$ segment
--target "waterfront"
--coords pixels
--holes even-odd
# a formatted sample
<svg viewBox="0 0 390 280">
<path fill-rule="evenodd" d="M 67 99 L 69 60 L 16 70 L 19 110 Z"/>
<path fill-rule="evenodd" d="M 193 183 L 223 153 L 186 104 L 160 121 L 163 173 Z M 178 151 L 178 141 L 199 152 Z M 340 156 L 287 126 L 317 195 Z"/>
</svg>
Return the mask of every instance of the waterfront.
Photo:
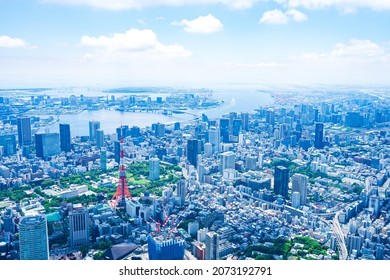
<svg viewBox="0 0 390 280">
<path fill-rule="evenodd" d="M 89 134 L 88 122 L 93 120 L 100 121 L 102 130 L 107 134 L 114 133 L 116 128 L 122 124 L 124 125 L 144 127 L 150 126 L 154 123 L 162 123 L 167 124 L 171 123 L 188 121 L 194 119 L 196 115 L 201 116 L 203 112 L 210 118 L 216 118 L 220 117 L 224 114 L 231 112 L 251 112 L 260 107 L 269 105 L 273 103 L 273 99 L 269 93 L 263 92 L 258 92 L 254 90 L 221 90 L 213 91 L 213 97 L 224 101 L 223 105 L 218 107 L 206 110 L 189 110 L 189 114 L 174 114 L 171 116 L 153 113 L 128 112 L 124 112 L 109 110 L 86 110 L 78 114 L 62 115 L 58 115 L 59 122 L 45 127 L 41 127 L 41 131 L 48 129 L 52 132 L 58 132 L 59 128 L 58 123 L 66 123 L 70 124 L 72 136 L 83 136 Z M 159 96 L 158 94 L 152 93 L 150 95 Z M 100 92 L 95 92 L 98 96 Z M 148 92 L 144 94 L 149 96 Z"/>
</svg>

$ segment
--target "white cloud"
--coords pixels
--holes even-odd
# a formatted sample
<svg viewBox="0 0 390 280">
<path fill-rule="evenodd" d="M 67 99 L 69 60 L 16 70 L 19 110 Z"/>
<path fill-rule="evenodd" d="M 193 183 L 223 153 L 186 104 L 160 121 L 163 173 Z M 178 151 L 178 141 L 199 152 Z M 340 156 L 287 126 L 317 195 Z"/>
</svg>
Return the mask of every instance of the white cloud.
<svg viewBox="0 0 390 280">
<path fill-rule="evenodd" d="M 105 0 L 41 0 L 41 2 L 46 3 L 58 4 L 87 6 L 95 8 L 115 10 L 132 9 L 139 9 L 147 7 L 156 6 L 176 6 L 199 5 L 211 5 L 222 4 L 234 9 L 247 9 L 252 7 L 256 2 L 264 1 L 266 0 L 109 0 L 111 1 Z"/>
<path fill-rule="evenodd" d="M 184 26 L 184 30 L 187 32 L 192 33 L 199 33 L 208 34 L 217 32 L 222 30 L 223 29 L 223 25 L 220 20 L 215 17 L 211 14 L 206 15 L 208 16 L 200 16 L 194 20 L 190 20 L 184 19 L 179 22 L 174 22 L 171 24 L 175 25 Z"/>
<path fill-rule="evenodd" d="M 287 10 L 289 11 L 283 12 L 278 9 L 268 11 L 264 12 L 259 22 L 259 23 L 264 24 L 286 24 L 291 21 L 300 22 L 306 21 L 308 18 L 305 14 L 295 9 Z"/>
<path fill-rule="evenodd" d="M 14 38 L 7 36 L 3 36 L 0 36 L 0 47 L 9 48 L 26 47 L 28 47 L 28 43 L 25 41 L 19 38 Z"/>
<path fill-rule="evenodd" d="M 264 12 L 262 18 L 260 19 L 260 23 L 271 24 L 287 24 L 289 20 L 288 16 L 278 9 L 273 9 L 275 10 L 272 10 Z"/>
<path fill-rule="evenodd" d="M 282 2 L 292 8 L 303 7 L 309 9 L 316 9 L 332 7 L 340 8 L 344 11 L 349 12 L 353 11 L 359 8 L 368 8 L 374 10 L 385 10 L 390 9 L 390 0 L 277 0 L 273 0 L 277 2 Z"/>
<path fill-rule="evenodd" d="M 287 10 L 286 15 L 287 15 L 291 17 L 293 21 L 300 22 L 306 21 L 308 18 L 305 14 L 295 9 L 292 9 L 288 11 Z"/>
<path fill-rule="evenodd" d="M 337 43 L 332 50 L 328 53 L 306 53 L 301 56 L 302 58 L 310 60 L 343 60 L 343 61 L 347 60 L 354 61 L 367 62 L 384 61 L 389 60 L 390 56 L 383 47 L 369 40 L 365 40 L 351 39 L 348 44 L 342 43 Z"/>
<path fill-rule="evenodd" d="M 182 57 L 186 57 L 191 55 L 191 52 L 187 50 L 181 45 L 177 44 L 169 45 L 165 45 L 159 41 L 156 34 L 152 30 L 148 29 L 141 30 L 137 29 L 131 29 L 123 33 L 116 33 L 110 36 L 101 36 L 97 37 L 85 36 L 81 37 L 81 44 L 85 46 L 95 47 L 100 55 L 103 53 L 107 54 L 111 57 L 123 57 L 142 54 L 152 56 Z M 89 58 L 93 57 L 93 54 L 89 54 L 85 57 Z"/>
</svg>

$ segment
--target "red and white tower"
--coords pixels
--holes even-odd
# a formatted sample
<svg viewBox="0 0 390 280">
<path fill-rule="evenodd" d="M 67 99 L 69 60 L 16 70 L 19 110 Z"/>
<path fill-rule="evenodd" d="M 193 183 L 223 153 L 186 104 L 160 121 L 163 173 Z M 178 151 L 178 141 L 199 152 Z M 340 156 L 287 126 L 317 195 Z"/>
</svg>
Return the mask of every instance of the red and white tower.
<svg viewBox="0 0 390 280">
<path fill-rule="evenodd" d="M 117 207 L 123 207 L 123 209 L 126 205 L 126 198 L 132 199 L 132 197 L 129 190 L 127 181 L 126 176 L 126 170 L 124 162 L 124 152 L 123 147 L 124 143 L 122 138 L 120 141 L 120 161 L 119 176 L 119 180 L 116 192 L 115 193 L 112 198 L 111 203 L 114 208 Z"/>
</svg>

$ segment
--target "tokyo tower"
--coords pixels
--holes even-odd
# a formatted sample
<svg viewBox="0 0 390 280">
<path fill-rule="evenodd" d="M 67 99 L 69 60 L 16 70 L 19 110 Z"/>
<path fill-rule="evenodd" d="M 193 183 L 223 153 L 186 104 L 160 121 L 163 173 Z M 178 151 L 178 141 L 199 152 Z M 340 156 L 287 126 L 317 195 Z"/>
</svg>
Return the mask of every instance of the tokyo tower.
<svg viewBox="0 0 390 280">
<path fill-rule="evenodd" d="M 120 142 L 120 159 L 119 176 L 119 180 L 116 192 L 115 193 L 112 198 L 111 202 L 111 206 L 114 208 L 118 207 L 125 208 L 126 204 L 126 198 L 132 199 L 132 197 L 129 190 L 127 181 L 126 176 L 126 170 L 124 162 L 124 160 L 123 139 L 121 139 Z"/>
</svg>

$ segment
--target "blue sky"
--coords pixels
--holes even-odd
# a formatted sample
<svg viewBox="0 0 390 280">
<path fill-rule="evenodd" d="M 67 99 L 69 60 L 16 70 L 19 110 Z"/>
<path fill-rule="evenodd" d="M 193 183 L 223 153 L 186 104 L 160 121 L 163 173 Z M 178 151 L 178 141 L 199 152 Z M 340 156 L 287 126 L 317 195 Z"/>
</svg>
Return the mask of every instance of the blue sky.
<svg viewBox="0 0 390 280">
<path fill-rule="evenodd" d="M 0 0 L 0 87 L 49 86 L 218 86 L 234 84 L 390 84 L 390 0 L 211 0 L 4 0 Z"/>
</svg>

